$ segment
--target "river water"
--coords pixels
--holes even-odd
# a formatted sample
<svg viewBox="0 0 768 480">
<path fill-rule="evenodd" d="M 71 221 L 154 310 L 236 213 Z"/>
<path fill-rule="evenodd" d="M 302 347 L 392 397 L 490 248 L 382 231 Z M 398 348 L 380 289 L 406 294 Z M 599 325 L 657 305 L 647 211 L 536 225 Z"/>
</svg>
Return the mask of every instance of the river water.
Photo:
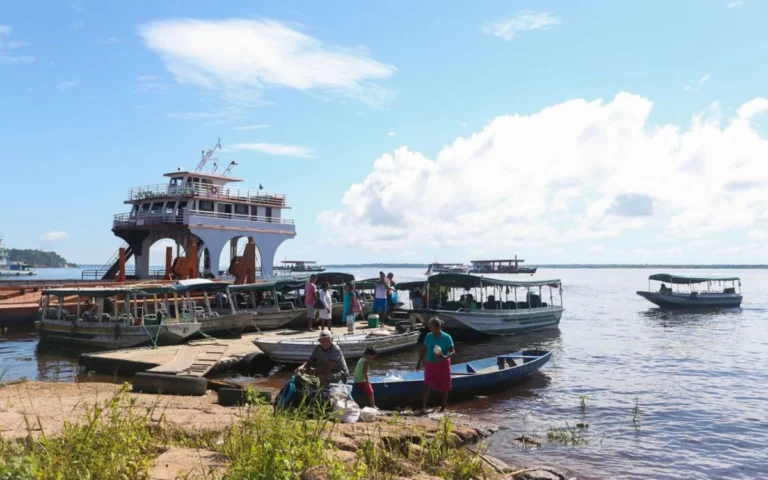
<svg viewBox="0 0 768 480">
<path fill-rule="evenodd" d="M 466 342 L 457 337 L 457 363 L 534 346 L 554 350 L 553 358 L 539 373 L 500 394 L 453 405 L 453 411 L 501 426 L 501 430 L 489 439 L 490 454 L 509 461 L 555 465 L 568 470 L 582 478 L 693 479 L 716 478 L 743 479 L 768 478 L 768 289 L 768 270 L 675 271 L 700 275 L 736 275 L 742 278 L 745 299 L 742 310 L 690 313 L 660 311 L 633 292 L 647 288 L 648 269 L 541 269 L 535 278 L 562 278 L 565 311 L 559 329 L 519 336 Z M 0 341 L 0 371 L 5 379 L 22 377 L 45 380 L 74 381 L 79 368 L 71 353 L 38 349 L 33 331 L 10 331 Z M 415 350 L 378 358 L 378 372 L 413 368 Z M 424 278 L 421 269 L 395 269 L 396 281 Z M 520 448 L 513 440 L 523 434 L 543 441 L 541 448 Z M 348 269 L 359 278 L 375 276 L 375 269 Z M 569 439 L 547 440 L 549 431 L 566 431 Z M 288 374 L 279 371 L 269 383 L 277 383 Z"/>
</svg>

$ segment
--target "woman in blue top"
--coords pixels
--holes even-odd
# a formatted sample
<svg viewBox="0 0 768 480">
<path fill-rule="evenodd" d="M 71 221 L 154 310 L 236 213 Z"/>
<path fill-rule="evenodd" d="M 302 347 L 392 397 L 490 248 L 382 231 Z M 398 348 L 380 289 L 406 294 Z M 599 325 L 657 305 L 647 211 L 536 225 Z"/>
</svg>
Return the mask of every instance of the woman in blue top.
<svg viewBox="0 0 768 480">
<path fill-rule="evenodd" d="M 428 323 L 430 331 L 425 337 L 416 367 L 418 372 L 426 356 L 424 372 L 424 387 L 422 397 L 422 412 L 426 411 L 426 406 L 431 390 L 435 390 L 441 393 L 442 406 L 441 412 L 445 411 L 447 407 L 448 392 L 452 389 L 451 378 L 451 363 L 450 358 L 455 352 L 454 343 L 451 336 L 442 331 L 442 321 L 436 317 L 432 317 Z"/>
<path fill-rule="evenodd" d="M 357 294 L 353 288 L 352 283 L 348 282 L 344 285 L 343 310 L 342 317 L 346 323 L 349 332 L 354 334 L 355 326 L 355 321 L 357 312 L 355 310 L 355 301 Z"/>
</svg>

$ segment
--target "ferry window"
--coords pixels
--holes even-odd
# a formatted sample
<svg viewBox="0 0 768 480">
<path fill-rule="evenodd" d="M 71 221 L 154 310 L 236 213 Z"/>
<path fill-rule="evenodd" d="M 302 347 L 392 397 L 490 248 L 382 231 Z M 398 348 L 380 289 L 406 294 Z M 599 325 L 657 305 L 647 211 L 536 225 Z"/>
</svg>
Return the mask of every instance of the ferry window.
<svg viewBox="0 0 768 480">
<path fill-rule="evenodd" d="M 148 203 L 143 203 L 141 207 L 141 213 L 143 214 L 148 212 L 150 208 L 150 204 Z"/>
<path fill-rule="evenodd" d="M 157 214 L 161 212 L 163 207 L 163 202 L 155 202 L 157 203 L 153 203 L 151 209 L 150 214 L 155 215 L 153 214 Z"/>
<path fill-rule="evenodd" d="M 179 187 L 181 184 L 182 179 L 177 177 L 178 178 L 172 178 L 170 181 L 170 186 Z"/>
<path fill-rule="evenodd" d="M 203 200 L 199 201 L 199 209 L 200 211 L 204 211 L 213 212 L 214 210 L 214 205 L 212 201 L 208 201 Z"/>
<path fill-rule="evenodd" d="M 236 204 L 235 207 L 235 213 L 239 215 L 248 215 L 248 206 L 246 205 L 240 205 Z"/>
<path fill-rule="evenodd" d="M 209 179 L 202 179 L 202 183 L 205 184 L 212 184 L 212 181 Z"/>
<path fill-rule="evenodd" d="M 135 217 L 139 209 L 139 206 L 134 204 L 131 210 L 130 215 L 131 218 Z"/>
<path fill-rule="evenodd" d="M 272 207 L 266 207 L 266 212 L 267 222 L 271 222 L 272 220 Z"/>
<path fill-rule="evenodd" d="M 178 212 L 179 214 L 183 214 L 187 206 L 187 202 L 186 201 L 182 201 L 181 203 L 180 201 L 178 208 Z"/>
<path fill-rule="evenodd" d="M 256 206 L 251 206 L 251 215 L 254 217 L 258 216 L 258 207 Z"/>
<path fill-rule="evenodd" d="M 172 215 L 175 207 L 176 203 L 175 201 L 169 201 L 165 206 L 165 214 L 170 215 Z"/>
</svg>

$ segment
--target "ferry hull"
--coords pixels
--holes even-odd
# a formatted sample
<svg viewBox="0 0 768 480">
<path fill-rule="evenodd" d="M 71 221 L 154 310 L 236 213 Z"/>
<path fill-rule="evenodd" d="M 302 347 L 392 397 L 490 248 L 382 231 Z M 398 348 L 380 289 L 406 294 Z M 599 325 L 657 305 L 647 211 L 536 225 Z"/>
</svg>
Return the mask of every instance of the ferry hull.
<svg viewBox="0 0 768 480">
<path fill-rule="evenodd" d="M 740 307 L 743 297 L 739 294 L 698 294 L 694 295 L 690 294 L 666 293 L 638 291 L 637 294 L 642 297 L 662 308 L 669 309 L 700 309 L 723 308 L 736 308 Z"/>
<path fill-rule="evenodd" d="M 480 310 L 461 312 L 441 310 L 413 310 L 409 313 L 419 315 L 424 321 L 436 316 L 443 321 L 443 328 L 450 333 L 470 332 L 493 336 L 504 335 L 513 335 L 558 327 L 564 309 L 560 307 L 541 307 L 543 308 L 507 310 Z"/>
</svg>

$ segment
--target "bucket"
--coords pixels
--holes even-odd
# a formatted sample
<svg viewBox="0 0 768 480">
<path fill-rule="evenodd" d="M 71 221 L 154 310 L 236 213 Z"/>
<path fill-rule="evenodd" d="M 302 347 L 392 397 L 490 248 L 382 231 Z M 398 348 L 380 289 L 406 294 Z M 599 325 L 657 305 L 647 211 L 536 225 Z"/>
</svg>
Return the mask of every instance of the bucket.
<svg viewBox="0 0 768 480">
<path fill-rule="evenodd" d="M 368 320 L 368 327 L 371 328 L 375 328 L 379 327 L 380 323 L 379 315 L 375 314 L 371 314 L 367 316 Z"/>
</svg>

